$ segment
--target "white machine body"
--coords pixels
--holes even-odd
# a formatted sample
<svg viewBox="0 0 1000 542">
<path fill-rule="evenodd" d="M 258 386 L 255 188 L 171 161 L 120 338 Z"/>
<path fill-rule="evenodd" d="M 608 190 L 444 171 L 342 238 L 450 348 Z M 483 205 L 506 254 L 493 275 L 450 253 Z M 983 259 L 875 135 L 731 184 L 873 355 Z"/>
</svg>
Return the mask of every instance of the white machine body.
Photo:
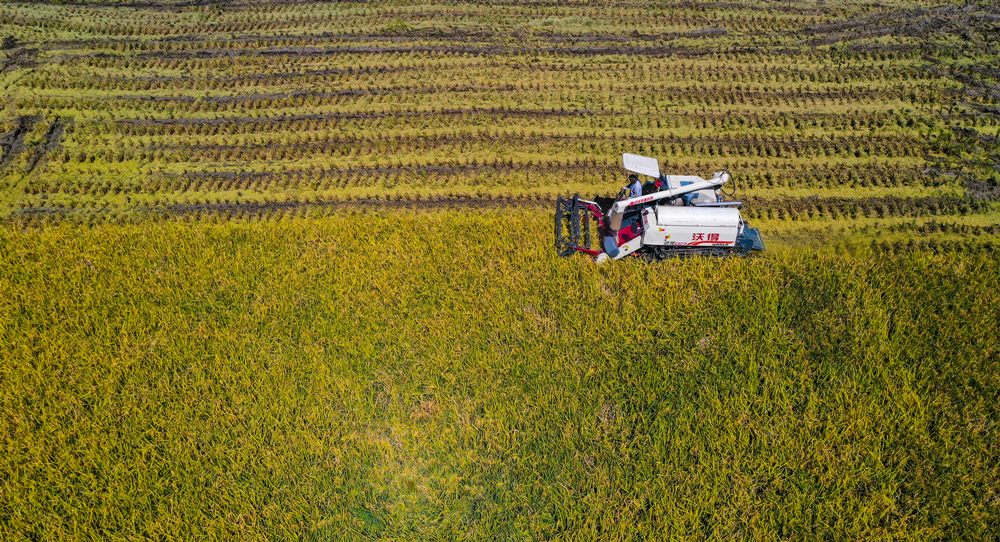
<svg viewBox="0 0 1000 542">
<path fill-rule="evenodd" d="M 630 154 L 623 154 L 623 164 L 626 170 L 660 179 L 663 184 L 658 192 L 615 202 L 607 214 L 612 231 L 616 232 L 612 243 L 618 250 L 610 249 L 612 259 L 621 259 L 646 246 L 705 248 L 720 247 L 734 247 L 742 231 L 744 223 L 738 209 L 740 202 L 721 202 L 717 190 L 731 179 L 727 171 L 718 172 L 710 179 L 689 175 L 660 175 L 657 159 Z M 641 208 L 641 228 L 631 219 L 622 224 L 626 212 L 631 212 L 637 207 Z"/>
<path fill-rule="evenodd" d="M 718 247 L 734 247 L 742 228 L 743 222 L 738 209 L 731 207 L 681 207 L 666 204 L 646 208 L 641 211 L 642 221 L 641 234 L 633 236 L 629 234 L 632 230 L 626 229 L 624 235 L 619 235 L 617 254 L 611 257 L 617 260 L 625 257 L 645 246 L 662 246 L 699 248 Z"/>
<path fill-rule="evenodd" d="M 740 212 L 734 208 L 714 208 L 678 207 L 666 205 L 643 209 L 643 231 L 642 240 L 643 244 L 665 246 L 734 246 L 739 233 L 741 222 Z"/>
</svg>

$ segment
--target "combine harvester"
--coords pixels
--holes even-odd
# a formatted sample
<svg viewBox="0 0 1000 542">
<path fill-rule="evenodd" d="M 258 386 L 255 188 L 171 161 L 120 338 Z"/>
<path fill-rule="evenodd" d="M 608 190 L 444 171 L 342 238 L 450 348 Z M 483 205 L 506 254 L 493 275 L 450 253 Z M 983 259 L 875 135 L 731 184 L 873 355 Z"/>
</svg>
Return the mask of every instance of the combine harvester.
<svg viewBox="0 0 1000 542">
<path fill-rule="evenodd" d="M 635 256 L 652 261 L 670 257 L 743 255 L 765 249 L 759 232 L 742 219 L 739 210 L 743 203 L 738 201 L 723 201 L 723 193 L 721 187 L 731 179 L 728 171 L 717 172 L 708 180 L 695 176 L 661 175 L 657 159 L 624 153 L 623 163 L 625 170 L 654 178 L 643 186 L 642 195 L 634 196 L 626 186 L 616 198 L 596 198 L 596 202 L 580 199 L 578 194 L 558 198 L 555 217 L 556 248 L 560 256 L 569 256 L 579 251 L 595 256 L 598 262 Z M 591 248 L 592 229 L 600 239 L 600 249 Z"/>
</svg>

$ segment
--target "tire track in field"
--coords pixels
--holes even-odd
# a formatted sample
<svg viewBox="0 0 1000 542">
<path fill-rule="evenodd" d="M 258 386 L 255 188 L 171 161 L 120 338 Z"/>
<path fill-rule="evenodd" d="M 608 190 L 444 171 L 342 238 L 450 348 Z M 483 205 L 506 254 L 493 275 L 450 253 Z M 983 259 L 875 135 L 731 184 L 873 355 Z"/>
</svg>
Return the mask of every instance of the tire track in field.
<svg viewBox="0 0 1000 542">
<path fill-rule="evenodd" d="M 24 191 L 29 178 L 43 171 L 49 156 L 58 149 L 65 127 L 73 119 L 66 117 L 60 117 L 53 120 L 22 173 L 0 193 L 0 212 L 9 211 L 17 199 L 24 195 Z M 42 117 L 20 117 L 17 128 L 5 136 L 0 142 L 5 152 L 3 159 L 0 163 L 0 176 L 7 174 L 9 168 L 21 154 L 27 151 L 24 144 L 25 137 L 42 121 Z"/>
<path fill-rule="evenodd" d="M 0 160 L 0 178 L 7 176 L 12 166 L 24 151 L 24 140 L 27 136 L 41 120 L 41 116 L 20 116 L 17 121 L 17 126 L 0 139 L 0 147 L 3 151 L 3 156 Z M 0 216 L 9 212 L 16 198 L 22 193 L 24 181 L 23 174 L 18 181 L 7 185 L 5 189 L 0 189 Z"/>
<path fill-rule="evenodd" d="M 41 116 L 23 116 L 18 118 L 17 125 L 14 129 L 3 136 L 0 140 L 0 147 L 3 151 L 3 157 L 0 161 L 0 174 L 5 173 L 8 168 L 24 150 L 24 140 L 26 136 L 34 127 L 41 120 Z"/>
<path fill-rule="evenodd" d="M 50 155 L 59 149 L 62 136 L 66 127 L 73 119 L 66 117 L 61 117 L 53 121 L 45 135 L 43 140 L 43 144 L 38 148 L 27 170 L 27 175 L 33 173 L 39 166 L 44 167 Z"/>
</svg>

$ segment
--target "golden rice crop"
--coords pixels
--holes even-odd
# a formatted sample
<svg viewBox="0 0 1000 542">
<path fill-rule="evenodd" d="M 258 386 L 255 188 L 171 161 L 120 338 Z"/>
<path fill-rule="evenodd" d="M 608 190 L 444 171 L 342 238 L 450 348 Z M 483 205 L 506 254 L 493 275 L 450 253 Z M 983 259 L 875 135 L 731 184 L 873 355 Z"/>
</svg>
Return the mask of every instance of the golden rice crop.
<svg viewBox="0 0 1000 542">
<path fill-rule="evenodd" d="M 112 224 L 0 230 L 0 444 L 0 538 L 194 538 L 439 539 L 800 538 L 989 539 L 996 535 L 998 462 L 996 440 L 998 266 L 991 256 L 912 254 L 868 258 L 780 253 L 760 258 L 596 265 L 586 258 L 558 259 L 549 248 L 548 215 L 539 211 L 401 211 L 253 222 Z"/>
</svg>

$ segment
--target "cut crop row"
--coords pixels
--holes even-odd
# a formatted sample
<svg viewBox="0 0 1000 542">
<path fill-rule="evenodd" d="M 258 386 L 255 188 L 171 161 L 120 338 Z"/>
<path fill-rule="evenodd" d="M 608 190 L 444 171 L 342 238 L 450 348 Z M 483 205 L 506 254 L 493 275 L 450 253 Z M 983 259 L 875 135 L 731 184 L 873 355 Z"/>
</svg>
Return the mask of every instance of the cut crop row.
<svg viewBox="0 0 1000 542">
<path fill-rule="evenodd" d="M 436 95 L 435 101 L 441 103 L 454 102 L 453 94 L 467 95 L 463 100 L 481 104 L 523 103 L 527 90 L 510 87 L 465 87 L 452 90 L 428 86 L 422 87 L 344 89 L 336 91 L 284 93 L 270 96 L 250 95 L 222 96 L 206 100 L 190 96 L 150 97 L 140 96 L 117 96 L 105 98 L 62 97 L 42 95 L 23 95 L 11 99 L 13 106 L 24 109 L 39 108 L 52 110 L 84 108 L 94 111 L 146 111 L 162 116 L 164 112 L 174 115 L 193 115 L 237 111 L 342 107 L 387 109 L 401 107 L 408 109 L 423 108 L 420 96 Z M 634 112 L 637 107 L 654 115 L 682 106 L 712 107 L 739 106 L 795 108 L 898 102 L 922 106 L 939 103 L 942 94 L 931 86 L 902 83 L 889 87 L 869 90 L 843 89 L 799 93 L 795 90 L 753 91 L 745 92 L 703 88 L 647 89 L 643 92 L 622 96 L 605 90 L 573 91 L 555 87 L 542 93 L 545 102 L 557 104 L 559 109 L 566 109 L 566 104 L 580 103 L 595 110 L 619 109 L 625 107 Z M 950 99 L 942 105 L 954 105 L 955 99 Z M 539 96 L 531 96 L 531 101 L 537 101 Z"/>
<path fill-rule="evenodd" d="M 486 154 L 495 154 L 490 150 L 500 146 L 514 153 L 558 153 L 577 160 L 579 156 L 615 156 L 627 152 L 670 158 L 699 156 L 709 160 L 737 159 L 749 157 L 784 159 L 842 157 L 891 159 L 922 156 L 925 150 L 916 140 L 899 138 L 868 138 L 842 137 L 831 140 L 725 141 L 695 138 L 617 138 L 596 136 L 591 138 L 546 136 L 520 138 L 508 135 L 477 136 L 473 134 L 459 134 L 454 136 L 407 138 L 382 138 L 334 139 L 302 143 L 271 142 L 246 145 L 215 145 L 193 144 L 136 148 L 91 148 L 63 152 L 60 156 L 62 163 L 93 163 L 97 160 L 114 164 L 128 161 L 174 163 L 187 162 L 246 162 L 262 160 L 296 160 L 306 158 L 342 158 L 367 156 L 380 161 L 391 161 L 407 167 L 421 165 L 413 162 L 428 152 L 435 151 L 462 157 L 461 162 L 475 165 L 482 157 L 469 157 L 467 153 L 475 151 Z M 487 165 L 514 164 L 513 158 L 486 159 Z"/>
<path fill-rule="evenodd" d="M 965 224 L 954 222 L 943 222 L 936 220 L 932 220 L 921 223 L 907 222 L 889 225 L 883 229 L 891 233 L 900 232 L 904 233 L 933 234 L 941 233 L 946 234 L 959 234 L 967 236 L 1000 235 L 1000 224 L 980 225 Z"/>
<path fill-rule="evenodd" d="M 484 209 L 510 207 L 546 209 L 552 205 L 552 200 L 543 196 L 491 196 L 462 193 L 455 193 L 432 197 L 415 196 L 398 198 L 390 197 L 366 198 L 327 196 L 317 196 L 304 201 L 231 202 L 209 197 L 195 202 L 176 203 L 165 200 L 139 206 L 123 208 L 92 202 L 88 205 L 67 205 L 61 204 L 23 207 L 1 221 L 23 227 L 42 227 L 55 224 L 72 224 L 85 225 L 139 221 L 155 218 L 203 221 L 270 220 L 309 216 L 322 216 L 337 212 L 364 213 L 380 209 L 407 208 L 417 210 L 427 210 L 457 208 L 470 209 Z"/>
<path fill-rule="evenodd" d="M 575 61 L 571 58 L 561 58 L 556 61 L 540 58 L 525 63 L 524 58 L 503 56 L 459 57 L 432 54 L 413 54 L 400 59 L 380 58 L 361 55 L 354 59 L 337 58 L 336 68 L 345 67 L 345 75 L 361 76 L 373 69 L 435 71 L 445 78 L 454 71 L 463 73 L 471 69 L 485 77 L 524 71 L 534 76 L 551 74 L 566 82 L 595 81 L 635 83 L 637 79 L 646 83 L 671 81 L 701 83 L 710 82 L 759 86 L 771 86 L 781 82 L 783 86 L 803 86 L 810 83 L 843 85 L 863 83 L 869 86 L 874 82 L 893 81 L 934 80 L 941 76 L 915 63 L 905 63 L 903 58 L 892 58 L 893 64 L 870 65 L 866 62 L 856 65 L 833 64 L 829 55 L 801 52 L 795 54 L 797 67 L 784 67 L 775 59 L 759 54 L 722 57 L 708 66 L 698 62 L 656 59 L 639 61 L 623 58 L 610 58 L 598 69 L 591 63 Z M 300 56 L 276 67 L 272 58 L 237 55 L 213 56 L 185 59 L 99 54 L 62 58 L 60 64 L 71 68 L 71 73 L 79 66 L 89 73 L 108 71 L 112 73 L 133 72 L 139 74 L 153 70 L 161 72 L 184 71 L 214 77 L 221 73 L 230 78 L 268 74 L 281 67 L 295 68 L 295 73 L 305 74 L 329 63 L 323 55 L 313 59 Z M 920 61 L 918 54 L 910 60 Z M 233 52 L 238 53 L 241 49 L 234 47 Z M 886 62 L 873 58 L 872 62 Z"/>
<path fill-rule="evenodd" d="M 273 117 L 188 118 L 172 119 L 126 119 L 81 123 L 75 131 L 85 138 L 92 139 L 107 134 L 122 136 L 207 136 L 278 132 L 308 133 L 324 130 L 338 130 L 333 136 L 347 137 L 354 131 L 369 134 L 394 135 L 403 130 L 446 126 L 455 127 L 457 122 L 476 126 L 489 125 L 501 129 L 517 118 L 531 117 L 556 119 L 567 116 L 588 117 L 577 122 L 578 128 L 589 129 L 596 135 L 598 129 L 638 128 L 649 131 L 690 129 L 709 131 L 720 140 L 747 139 L 747 132 L 803 134 L 841 132 L 899 132 L 936 125 L 937 121 L 932 118 L 894 110 L 875 112 L 855 110 L 838 113 L 824 113 L 785 111 L 766 114 L 757 112 L 729 113 L 663 112 L 642 119 L 642 124 L 608 111 L 540 109 L 497 108 L 443 109 L 418 110 L 411 108 L 391 112 L 351 113 L 330 113 Z M 980 115 L 961 119 L 962 125 L 968 127 L 1000 125 L 1000 118 Z M 435 116 L 449 117 L 443 125 L 427 125 Z M 534 129 L 544 132 L 549 126 L 532 122 Z M 553 130 L 566 130 L 561 125 L 552 125 Z"/>
<path fill-rule="evenodd" d="M 458 193 L 432 197 L 408 196 L 385 196 L 374 198 L 328 196 L 314 195 L 302 201 L 271 200 L 238 202 L 218 197 L 206 197 L 183 203 L 172 202 L 168 199 L 160 199 L 134 207 L 124 208 L 108 206 L 107 202 L 91 202 L 79 205 L 57 203 L 52 205 L 24 207 L 5 220 L 27 226 L 66 222 L 84 223 L 96 219 L 101 222 L 139 219 L 150 216 L 206 215 L 225 220 L 252 217 L 260 219 L 300 215 L 320 210 L 346 209 L 365 210 L 392 207 L 406 207 L 418 209 L 428 209 L 446 207 L 480 208 L 501 207 L 527 207 L 547 208 L 553 202 L 545 195 L 521 196 L 494 196 Z M 939 240 L 932 236 L 936 230 L 914 232 L 924 235 L 931 235 L 929 239 L 915 239 L 879 242 L 874 240 L 871 246 L 879 252 L 906 252 L 918 250 L 945 251 L 1000 251 L 1000 243 L 992 240 Z M 996 235 L 998 226 L 983 228 L 954 228 L 943 232 L 979 235 Z"/>
<path fill-rule="evenodd" d="M 453 70 L 474 68 L 485 78 L 512 71 L 559 78 L 566 82 L 622 82 L 635 83 L 637 79 L 646 84 L 656 82 L 681 82 L 715 86 L 728 85 L 801 87 L 839 85 L 856 85 L 877 86 L 892 81 L 938 80 L 941 76 L 914 63 L 861 65 L 846 67 L 825 63 L 799 65 L 795 67 L 775 66 L 749 60 L 708 66 L 690 61 L 610 62 L 605 69 L 597 70 L 585 63 L 562 62 L 526 63 L 502 56 L 447 62 L 416 55 L 404 61 L 374 65 L 370 63 L 353 71 L 308 69 L 314 64 L 298 57 L 288 67 L 300 67 L 294 73 L 274 74 L 277 82 L 301 81 L 311 76 L 324 76 L 323 81 L 332 83 L 343 80 L 344 76 L 361 76 L 380 66 L 391 70 L 384 73 L 394 73 L 400 70 L 433 70 L 446 80 Z M 274 63 L 241 55 L 238 62 L 230 56 L 191 60 L 103 55 L 89 56 L 59 61 L 65 66 L 74 68 L 68 73 L 42 73 L 53 87 L 64 88 L 72 82 L 76 69 L 85 68 L 89 74 L 99 70 L 114 73 L 117 80 L 142 81 L 150 79 L 142 74 L 151 69 L 170 72 L 181 69 L 203 75 L 167 76 L 154 78 L 168 88 L 168 84 L 180 85 L 194 79 L 201 88 L 216 81 L 237 83 L 243 80 L 253 81 L 275 69 Z M 235 56 L 245 51 L 233 43 L 231 47 L 194 43 L 198 50 L 231 50 Z M 121 76 L 120 72 L 135 72 L 136 77 Z M 236 70 L 240 74 L 227 74 Z"/>
<path fill-rule="evenodd" d="M 890 196 L 865 198 L 815 197 L 791 199 L 744 198 L 746 205 L 742 213 L 749 219 L 790 220 L 810 220 L 817 219 L 911 217 L 953 215 L 963 215 L 989 212 L 992 208 L 989 203 L 978 199 L 949 196 L 918 198 L 906 198 Z"/>
<path fill-rule="evenodd" d="M 907 240 L 885 241 L 872 241 L 871 248 L 875 253 L 896 254 L 905 254 L 917 252 L 928 252 L 936 254 L 950 253 L 955 254 L 993 254 L 1000 255 L 1000 242 L 994 241 L 970 240 L 953 240 L 949 239 L 941 240 L 933 238 L 916 240 L 911 238 Z"/>
<path fill-rule="evenodd" d="M 369 82 L 377 84 L 381 87 L 406 88 L 392 80 L 374 77 L 374 75 L 401 72 L 402 66 L 386 66 L 382 69 L 370 68 L 370 76 L 362 78 L 358 72 L 349 75 L 345 70 L 331 69 L 304 70 L 299 73 L 268 73 L 263 71 L 234 75 L 179 76 L 173 77 L 119 76 L 100 76 L 46 72 L 35 72 L 19 84 L 39 91 L 52 89 L 65 90 L 114 90 L 132 92 L 203 90 L 235 90 L 264 84 L 274 87 L 285 85 L 325 85 L 334 87 Z M 719 85 L 699 88 L 696 92 L 716 96 L 724 103 L 748 103 L 767 95 L 777 95 L 783 91 L 770 88 L 784 89 L 792 88 L 800 95 L 811 98 L 824 99 L 823 92 L 831 93 L 828 88 L 808 83 L 797 87 L 779 80 L 772 82 L 770 76 L 759 80 L 738 76 L 731 79 L 719 79 Z M 605 71 L 575 82 L 548 81 L 538 75 L 536 70 L 522 70 L 525 74 L 532 73 L 535 84 L 525 84 L 522 77 L 520 85 L 507 85 L 509 89 L 519 88 L 523 90 L 574 89 L 616 90 L 613 83 L 620 81 L 622 85 L 629 85 L 627 77 L 612 80 Z M 675 82 L 691 82 L 677 77 L 667 77 L 645 82 L 654 90 L 663 85 L 677 86 Z M 903 81 L 913 82 L 915 78 L 876 78 L 865 82 L 876 88 Z M 441 92 L 458 92 L 477 87 L 467 83 L 447 86 L 437 85 Z M 496 74 L 487 73 L 479 74 L 480 78 L 488 81 L 501 74 L 499 68 Z M 834 90 L 831 98 L 850 97 Z M 437 81 L 448 81 L 447 73 L 442 73 Z M 838 85 L 848 87 L 849 82 L 837 80 Z M 508 72 L 505 77 L 517 80 Z M 481 86 L 486 89 L 503 87 Z M 550 77 L 557 72 L 546 73 Z"/>
<path fill-rule="evenodd" d="M 451 186 L 507 187 L 523 190 L 557 190 L 569 183 L 593 184 L 595 192 L 587 196 L 612 194 L 625 180 L 618 164 L 596 162 L 586 159 L 565 161 L 539 160 L 522 163 L 498 161 L 486 164 L 362 167 L 343 169 L 312 169 L 277 171 L 202 171 L 179 174 L 153 173 L 128 177 L 103 178 L 85 174 L 54 172 L 45 177 L 26 180 L 22 188 L 25 195 L 62 194 L 99 197 L 122 194 L 165 194 L 195 192 L 205 193 L 250 190 L 316 191 L 345 190 L 357 187 L 410 188 L 415 190 Z M 846 189 L 861 187 L 942 186 L 956 182 L 951 178 L 929 176 L 915 169 L 901 171 L 888 167 L 847 166 L 780 169 L 748 162 L 729 166 L 736 172 L 735 189 L 811 188 Z M 706 176 L 725 164 L 699 164 L 673 166 L 686 173 L 699 173 Z M 824 200 L 812 216 L 831 215 L 841 206 Z"/>
<path fill-rule="evenodd" d="M 509 166 L 505 164 L 489 165 L 406 167 L 385 167 L 355 168 L 347 170 L 304 170 L 280 172 L 195 172 L 178 175 L 158 174 L 137 175 L 129 178 L 96 178 L 91 175 L 53 175 L 26 180 L 22 188 L 23 193 L 29 195 L 62 194 L 100 197 L 112 195 L 200 192 L 208 193 L 222 191 L 279 189 L 302 190 L 342 190 L 355 187 L 393 187 L 406 186 L 418 190 L 422 188 L 458 185 L 467 186 L 480 186 L 537 187 L 543 185 L 557 186 L 571 179 L 598 179 L 612 186 L 619 182 L 619 168 L 582 162 L 572 163 L 539 162 L 533 164 Z"/>
</svg>

